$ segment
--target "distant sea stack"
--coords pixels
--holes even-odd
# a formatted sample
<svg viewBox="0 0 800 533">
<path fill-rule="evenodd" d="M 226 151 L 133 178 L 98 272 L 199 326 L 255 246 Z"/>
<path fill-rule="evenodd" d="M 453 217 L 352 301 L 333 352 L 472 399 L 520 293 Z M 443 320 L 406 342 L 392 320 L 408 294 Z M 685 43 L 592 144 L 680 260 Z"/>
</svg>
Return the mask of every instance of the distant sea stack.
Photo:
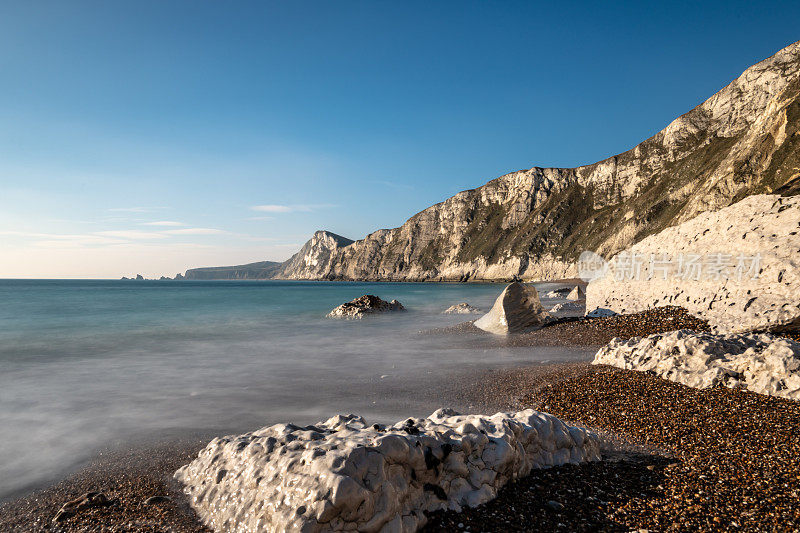
<svg viewBox="0 0 800 533">
<path fill-rule="evenodd" d="M 609 257 L 658 232 L 691 219 L 703 212 L 718 210 L 751 195 L 765 193 L 800 195 L 800 41 L 750 68 L 705 102 L 670 123 L 665 129 L 630 150 L 593 164 L 574 168 L 533 168 L 504 175 L 476 189 L 464 191 L 411 217 L 400 228 L 379 230 L 356 242 L 321 230 L 289 261 L 260 269 L 247 265 L 186 271 L 186 279 L 254 279 L 373 280 L 384 281 L 554 279 L 576 277 L 578 255 L 587 249 Z"/>
</svg>

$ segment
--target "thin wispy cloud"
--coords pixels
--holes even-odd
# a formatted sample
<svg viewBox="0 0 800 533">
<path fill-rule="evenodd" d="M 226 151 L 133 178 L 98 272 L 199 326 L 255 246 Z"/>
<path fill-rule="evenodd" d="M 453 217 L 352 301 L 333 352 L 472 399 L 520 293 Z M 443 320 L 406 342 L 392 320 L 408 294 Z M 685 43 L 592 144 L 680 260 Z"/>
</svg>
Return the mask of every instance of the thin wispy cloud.
<svg viewBox="0 0 800 533">
<path fill-rule="evenodd" d="M 276 218 L 272 216 L 256 216 L 254 217 L 248 217 L 247 220 L 256 221 L 260 221 L 273 220 Z"/>
<path fill-rule="evenodd" d="M 252 235 L 242 234 L 237 236 L 242 240 L 249 242 L 271 242 L 269 243 L 277 242 L 279 239 L 272 237 L 254 236 Z"/>
<path fill-rule="evenodd" d="M 163 207 L 147 207 L 137 206 L 135 207 L 126 207 L 110 208 L 107 210 L 111 212 L 126 213 L 144 213 L 160 209 L 163 209 Z"/>
<path fill-rule="evenodd" d="M 61 249 L 66 248 L 82 249 L 114 246 L 132 242 L 126 240 L 107 237 L 88 235 L 57 235 L 52 239 L 44 239 L 35 241 L 29 244 L 35 248 L 57 248 Z"/>
<path fill-rule="evenodd" d="M 139 244 L 143 245 L 161 243 L 173 237 L 188 236 L 235 235 L 227 231 L 213 228 L 183 228 L 163 231 L 123 230 L 110 230 L 81 234 L 66 234 L 35 232 L 9 231 L 0 230 L 0 237 L 14 237 L 24 239 L 28 245 L 40 248 L 72 248 L 110 246 L 121 246 Z M 171 243 L 176 245 L 181 243 Z M 191 243 L 182 243 L 187 245 Z"/>
<path fill-rule="evenodd" d="M 335 204 L 293 204 L 289 205 L 271 204 L 266 204 L 262 205 L 257 205 L 249 207 L 251 210 L 260 212 L 277 213 L 306 212 L 311 212 L 320 209 L 335 207 Z"/>
<path fill-rule="evenodd" d="M 223 230 L 210 228 L 186 228 L 182 229 L 177 229 L 160 232 L 164 234 L 175 235 L 215 235 L 228 234 L 228 232 Z"/>
<path fill-rule="evenodd" d="M 260 205 L 252 206 L 251 209 L 255 211 L 263 212 L 278 213 L 287 213 L 296 210 L 291 207 L 286 205 L 280 205 L 268 204 L 266 205 Z"/>
<path fill-rule="evenodd" d="M 110 245 L 128 242 L 122 239 L 106 235 L 90 234 L 63 234 L 32 232 L 10 231 L 0 231 L 0 236 L 17 237 L 24 238 L 31 246 L 53 248 L 73 248 L 89 246 L 99 246 Z"/>
<path fill-rule="evenodd" d="M 9 236 L 22 237 L 45 236 L 49 234 L 31 232 L 15 231 L 4 230 L 0 230 L 0 236 Z"/>
<path fill-rule="evenodd" d="M 151 232 L 136 230 L 113 230 L 111 231 L 102 231 L 94 233 L 97 235 L 121 238 L 125 239 L 138 240 L 162 239 L 167 237 L 161 232 Z"/>
<path fill-rule="evenodd" d="M 152 226 L 167 227 L 176 227 L 187 226 L 184 223 L 176 221 L 154 221 L 150 222 L 145 222 L 140 225 Z"/>
</svg>

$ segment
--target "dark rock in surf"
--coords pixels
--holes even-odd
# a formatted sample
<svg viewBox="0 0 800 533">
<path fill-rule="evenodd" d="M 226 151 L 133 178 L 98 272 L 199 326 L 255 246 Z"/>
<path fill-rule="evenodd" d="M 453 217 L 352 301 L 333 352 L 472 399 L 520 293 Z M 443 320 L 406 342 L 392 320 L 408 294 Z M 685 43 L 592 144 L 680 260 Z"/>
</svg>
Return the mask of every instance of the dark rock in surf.
<svg viewBox="0 0 800 533">
<path fill-rule="evenodd" d="M 376 296 L 372 295 L 364 295 L 360 297 L 337 307 L 330 312 L 326 317 L 333 318 L 359 319 L 366 315 L 394 311 L 405 311 L 404 307 L 399 301 L 395 300 L 387 302 Z"/>
</svg>

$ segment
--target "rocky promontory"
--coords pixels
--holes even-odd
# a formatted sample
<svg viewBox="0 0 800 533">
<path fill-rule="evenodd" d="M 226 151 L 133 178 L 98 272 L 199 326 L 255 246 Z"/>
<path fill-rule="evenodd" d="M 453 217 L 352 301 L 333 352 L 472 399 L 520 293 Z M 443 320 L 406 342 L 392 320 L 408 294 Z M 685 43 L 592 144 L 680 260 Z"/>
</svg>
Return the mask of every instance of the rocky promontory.
<svg viewBox="0 0 800 533">
<path fill-rule="evenodd" d="M 271 261 L 261 261 L 242 265 L 215 267 L 194 268 L 186 271 L 185 275 L 181 276 L 181 279 L 194 280 L 227 280 L 250 279 L 273 279 L 283 263 Z"/>
</svg>

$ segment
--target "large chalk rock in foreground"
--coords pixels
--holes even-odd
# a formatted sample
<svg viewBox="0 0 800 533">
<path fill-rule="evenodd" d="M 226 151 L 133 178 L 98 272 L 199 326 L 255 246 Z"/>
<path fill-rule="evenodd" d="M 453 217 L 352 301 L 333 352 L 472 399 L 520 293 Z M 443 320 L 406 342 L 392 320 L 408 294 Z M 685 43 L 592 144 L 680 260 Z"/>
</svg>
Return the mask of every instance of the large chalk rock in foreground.
<svg viewBox="0 0 800 533">
<path fill-rule="evenodd" d="M 539 326 L 551 319 L 550 315 L 543 309 L 536 289 L 519 282 L 515 282 L 507 286 L 495 302 L 491 310 L 476 321 L 474 325 L 482 330 L 497 334 L 503 334 L 520 332 L 533 327 Z"/>
<path fill-rule="evenodd" d="M 364 295 L 358 298 L 340 305 L 332 310 L 326 317 L 331 318 L 360 319 L 366 315 L 394 311 L 405 311 L 405 307 L 398 301 L 394 300 L 387 302 L 376 296 L 372 295 Z"/>
<path fill-rule="evenodd" d="M 723 333 L 736 333 L 800 329 L 800 196 L 757 195 L 715 212 L 706 213 L 684 223 L 648 237 L 610 261 L 608 272 L 602 277 L 589 283 L 587 290 L 587 309 L 604 308 L 620 313 L 634 313 L 658 306 L 675 305 L 684 307 L 691 313 L 707 320 L 716 331 Z"/>
<path fill-rule="evenodd" d="M 688 330 L 680 330 L 665 334 L 627 340 L 614 339 L 596 354 L 593 364 L 604 364 L 630 370 L 651 371 L 662 377 L 691 387 L 703 389 L 720 384 L 730 387 L 740 387 L 757 393 L 793 399 L 800 399 L 800 343 L 769 334 L 729 335 L 698 333 Z"/>
<path fill-rule="evenodd" d="M 194 461 L 174 473 L 203 522 L 215 531 L 366 531 L 414 532 L 426 522 L 425 511 L 476 506 L 494 498 L 499 488 L 512 480 L 528 475 L 531 469 L 600 459 L 600 438 L 595 434 L 582 428 L 569 426 L 552 415 L 530 410 L 491 416 L 461 415 L 443 408 L 424 419 L 410 419 L 390 427 L 370 426 L 356 415 L 336 416 L 321 424 L 303 427 L 280 423 L 248 434 L 214 439 Z"/>
</svg>

